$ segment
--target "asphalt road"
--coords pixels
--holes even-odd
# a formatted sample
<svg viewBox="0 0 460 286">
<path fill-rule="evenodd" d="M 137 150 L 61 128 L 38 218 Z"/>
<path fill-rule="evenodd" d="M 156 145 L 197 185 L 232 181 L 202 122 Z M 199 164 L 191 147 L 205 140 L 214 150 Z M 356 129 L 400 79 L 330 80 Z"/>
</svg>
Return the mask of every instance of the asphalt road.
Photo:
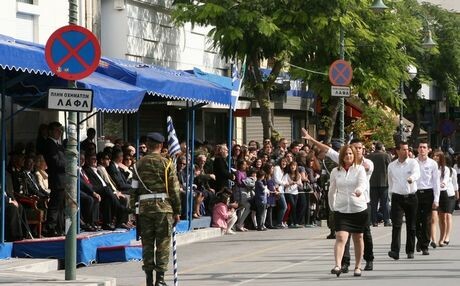
<svg viewBox="0 0 460 286">
<path fill-rule="evenodd" d="M 271 230 L 263 232 L 253 231 L 220 237 L 183 246 L 178 248 L 179 270 L 179 284 L 184 286 L 205 285 L 309 285 L 354 285 L 393 286 L 422 285 L 439 286 L 458 285 L 460 276 L 460 215 L 454 215 L 454 228 L 450 245 L 442 248 L 430 249 L 430 256 L 424 256 L 417 252 L 414 260 L 408 260 L 404 252 L 400 254 L 400 260 L 396 261 L 388 257 L 391 235 L 391 227 L 372 227 L 375 259 L 373 271 L 363 271 L 362 277 L 353 277 L 353 273 L 343 274 L 338 278 L 330 273 L 330 269 L 334 266 L 333 253 L 334 240 L 325 239 L 329 229 L 324 227 L 278 230 Z M 142 262 L 126 262 L 94 265 L 77 269 L 77 275 L 87 275 L 115 277 L 118 285 L 145 285 L 144 274 L 141 269 Z M 173 286 L 171 269 L 167 274 L 168 285 Z M 405 241 L 405 232 L 401 240 Z"/>
</svg>

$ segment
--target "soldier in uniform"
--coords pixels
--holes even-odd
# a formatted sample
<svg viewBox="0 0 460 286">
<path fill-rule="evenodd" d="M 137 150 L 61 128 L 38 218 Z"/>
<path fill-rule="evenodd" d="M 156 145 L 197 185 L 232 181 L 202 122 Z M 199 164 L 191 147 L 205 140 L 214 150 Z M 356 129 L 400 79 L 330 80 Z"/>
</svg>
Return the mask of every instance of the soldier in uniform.
<svg viewBox="0 0 460 286">
<path fill-rule="evenodd" d="M 134 177 L 138 182 L 138 190 L 136 198 L 134 200 L 139 202 L 139 222 L 141 226 L 141 237 L 143 248 L 143 269 L 146 274 L 147 286 L 163 286 L 167 285 L 164 279 L 165 272 L 167 271 L 171 247 L 172 228 L 180 221 L 181 208 L 179 183 L 174 166 L 171 160 L 162 156 L 161 151 L 164 138 L 161 134 L 155 132 L 147 134 L 147 139 L 146 144 L 148 148 L 149 152 L 136 163 Z M 153 285 L 153 273 L 154 269 L 156 273 L 156 280 Z"/>
</svg>

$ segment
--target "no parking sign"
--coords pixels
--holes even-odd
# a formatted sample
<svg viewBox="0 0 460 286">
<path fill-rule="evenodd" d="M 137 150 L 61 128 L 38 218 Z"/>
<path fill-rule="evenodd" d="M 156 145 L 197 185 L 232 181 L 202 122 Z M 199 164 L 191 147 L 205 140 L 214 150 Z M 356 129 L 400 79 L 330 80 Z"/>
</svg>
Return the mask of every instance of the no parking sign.
<svg viewBox="0 0 460 286">
<path fill-rule="evenodd" d="M 78 80 L 86 77 L 96 70 L 100 61 L 101 53 L 100 45 L 97 39 L 92 32 L 82 27 L 75 25 L 69 25 L 60 28 L 53 33 L 48 40 L 45 47 L 45 58 L 51 70 L 59 77 L 69 80 Z"/>
</svg>

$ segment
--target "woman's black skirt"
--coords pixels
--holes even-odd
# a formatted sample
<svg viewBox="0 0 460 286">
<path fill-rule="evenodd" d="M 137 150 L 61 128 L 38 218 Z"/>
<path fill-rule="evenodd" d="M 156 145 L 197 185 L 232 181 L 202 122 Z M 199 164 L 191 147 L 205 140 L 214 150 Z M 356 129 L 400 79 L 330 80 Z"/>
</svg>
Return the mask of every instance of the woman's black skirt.
<svg viewBox="0 0 460 286">
<path fill-rule="evenodd" d="M 335 220 L 335 227 L 336 231 L 345 231 L 351 233 L 363 233 L 365 228 L 368 224 L 368 209 L 357 213 L 348 213 L 334 212 Z"/>
<path fill-rule="evenodd" d="M 454 211 L 455 207 L 455 196 L 450 196 L 450 198 L 447 194 L 447 191 L 440 191 L 439 206 L 438 211 L 445 213 L 450 213 L 451 215 Z"/>
</svg>

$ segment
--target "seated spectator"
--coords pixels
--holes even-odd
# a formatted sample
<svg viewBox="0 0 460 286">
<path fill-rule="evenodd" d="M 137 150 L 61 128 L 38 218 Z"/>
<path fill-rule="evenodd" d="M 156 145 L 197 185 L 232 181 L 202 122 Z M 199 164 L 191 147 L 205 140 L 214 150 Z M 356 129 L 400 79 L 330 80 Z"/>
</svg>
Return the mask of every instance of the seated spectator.
<svg viewBox="0 0 460 286">
<path fill-rule="evenodd" d="M 223 234 L 236 234 L 232 229 L 233 225 L 236 223 L 237 219 L 235 209 L 229 207 L 230 197 L 229 192 L 221 192 L 217 198 L 218 203 L 214 206 L 213 210 L 212 219 L 212 227 L 216 227 L 220 228 Z"/>
<path fill-rule="evenodd" d="M 98 221 L 99 213 L 99 205 L 101 201 L 101 197 L 93 188 L 93 186 L 88 177 L 84 169 L 85 161 L 85 155 L 80 153 L 80 165 L 79 169 L 80 179 L 80 203 L 81 215 L 80 226 L 82 230 L 87 231 L 96 231 L 97 229 L 96 222 Z"/>
<path fill-rule="evenodd" d="M 43 190 L 49 195 L 50 193 L 49 185 L 48 180 L 48 175 L 46 171 L 47 169 L 47 165 L 43 155 L 39 154 L 35 156 L 35 175 L 37 179 L 38 183 Z"/>
<path fill-rule="evenodd" d="M 132 189 L 128 177 L 124 171 L 118 165 L 122 163 L 123 157 L 123 153 L 121 149 L 114 147 L 112 150 L 112 157 L 109 165 L 106 169 L 112 180 L 115 182 L 117 190 L 121 191 L 123 193 L 130 193 Z"/>
</svg>

